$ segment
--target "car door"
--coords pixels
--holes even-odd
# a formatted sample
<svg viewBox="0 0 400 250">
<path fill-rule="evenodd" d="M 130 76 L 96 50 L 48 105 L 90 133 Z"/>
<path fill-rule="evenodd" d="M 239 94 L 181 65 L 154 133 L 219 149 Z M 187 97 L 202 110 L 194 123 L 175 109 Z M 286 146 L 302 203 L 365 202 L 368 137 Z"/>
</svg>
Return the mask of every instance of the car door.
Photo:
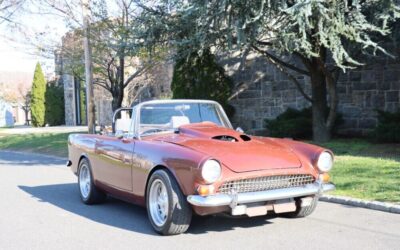
<svg viewBox="0 0 400 250">
<path fill-rule="evenodd" d="M 135 139 L 129 138 L 105 137 L 106 138 L 97 139 L 95 152 L 98 160 L 96 168 L 97 180 L 108 186 L 125 191 L 132 191 L 132 167 L 133 163 L 132 159 L 135 145 Z"/>
</svg>

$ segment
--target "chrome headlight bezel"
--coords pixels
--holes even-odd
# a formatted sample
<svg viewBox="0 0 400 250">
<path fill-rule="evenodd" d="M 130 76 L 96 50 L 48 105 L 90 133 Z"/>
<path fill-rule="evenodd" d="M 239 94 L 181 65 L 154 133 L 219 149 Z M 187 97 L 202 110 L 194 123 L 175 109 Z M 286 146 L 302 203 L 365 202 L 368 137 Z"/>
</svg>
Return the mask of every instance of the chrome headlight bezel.
<svg viewBox="0 0 400 250">
<path fill-rule="evenodd" d="M 323 151 L 318 157 L 317 166 L 319 170 L 323 173 L 329 172 L 332 169 L 334 160 L 333 157 L 333 156 L 330 152 L 326 151 Z"/>
<path fill-rule="evenodd" d="M 213 183 L 218 180 L 221 176 L 222 172 L 221 164 L 217 160 L 213 159 L 207 159 L 202 165 L 201 174 L 204 181 L 209 184 L 212 183 Z"/>
</svg>

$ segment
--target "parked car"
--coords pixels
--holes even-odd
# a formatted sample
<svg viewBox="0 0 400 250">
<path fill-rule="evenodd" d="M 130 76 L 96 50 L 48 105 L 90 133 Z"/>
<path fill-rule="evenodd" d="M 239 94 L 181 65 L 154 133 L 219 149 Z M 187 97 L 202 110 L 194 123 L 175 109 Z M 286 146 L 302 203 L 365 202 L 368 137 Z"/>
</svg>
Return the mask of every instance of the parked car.
<svg viewBox="0 0 400 250">
<path fill-rule="evenodd" d="M 293 217 L 305 217 L 313 212 L 322 193 L 334 189 L 334 185 L 330 183 L 328 174 L 333 164 L 333 155 L 331 151 L 317 146 L 293 140 L 251 136 L 240 130 L 234 130 L 222 107 L 214 101 L 196 100 L 158 100 L 140 103 L 128 109 L 131 117 L 122 116 L 117 111 L 113 117 L 122 117 L 115 120 L 113 132 L 105 135 L 91 134 L 73 134 L 69 136 L 69 158 L 68 165 L 78 177 L 79 190 L 82 201 L 87 204 L 103 202 L 109 195 L 146 207 L 151 224 L 158 233 L 165 235 L 181 234 L 188 229 L 193 214 L 202 215 L 225 213 L 235 216 L 261 216 L 270 213 L 282 214 Z"/>
</svg>

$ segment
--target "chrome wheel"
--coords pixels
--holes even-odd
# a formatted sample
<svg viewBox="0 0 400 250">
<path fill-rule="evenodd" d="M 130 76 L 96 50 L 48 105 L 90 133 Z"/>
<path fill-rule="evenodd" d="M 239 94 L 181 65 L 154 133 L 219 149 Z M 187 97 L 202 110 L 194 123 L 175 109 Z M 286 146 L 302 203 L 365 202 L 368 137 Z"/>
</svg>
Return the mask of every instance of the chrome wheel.
<svg viewBox="0 0 400 250">
<path fill-rule="evenodd" d="M 166 221 L 168 216 L 169 208 L 168 193 L 165 184 L 159 179 L 157 179 L 152 182 L 150 189 L 148 207 L 149 205 L 149 211 L 153 221 L 158 227 L 160 227 L 164 225 Z"/>
<path fill-rule="evenodd" d="M 79 182 L 80 190 L 81 194 L 84 199 L 88 199 L 91 189 L 91 177 L 89 168 L 86 164 L 82 164 L 80 168 L 79 175 Z"/>
</svg>

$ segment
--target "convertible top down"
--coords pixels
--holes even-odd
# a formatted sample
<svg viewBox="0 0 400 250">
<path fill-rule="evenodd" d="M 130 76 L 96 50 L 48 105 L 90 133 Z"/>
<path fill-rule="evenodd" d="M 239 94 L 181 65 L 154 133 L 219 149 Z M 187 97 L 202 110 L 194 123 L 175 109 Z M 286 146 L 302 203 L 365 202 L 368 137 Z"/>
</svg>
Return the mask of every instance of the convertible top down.
<svg viewBox="0 0 400 250">
<path fill-rule="evenodd" d="M 161 100 L 144 102 L 130 108 L 126 108 L 116 111 L 112 132 L 103 134 L 72 134 L 69 138 L 69 159 L 68 164 L 78 177 L 80 195 L 83 203 L 92 204 L 104 201 L 107 194 L 146 207 L 149 219 L 156 232 L 165 235 L 178 234 L 186 231 L 190 224 L 192 213 L 203 215 L 227 213 L 233 216 L 260 216 L 269 213 L 283 214 L 293 217 L 303 217 L 313 213 L 321 193 L 335 189 L 330 181 L 328 173 L 333 166 L 333 155 L 331 151 L 317 146 L 292 140 L 251 136 L 233 128 L 222 107 L 214 101 L 196 100 Z M 124 116 L 120 111 L 129 111 Z"/>
</svg>

